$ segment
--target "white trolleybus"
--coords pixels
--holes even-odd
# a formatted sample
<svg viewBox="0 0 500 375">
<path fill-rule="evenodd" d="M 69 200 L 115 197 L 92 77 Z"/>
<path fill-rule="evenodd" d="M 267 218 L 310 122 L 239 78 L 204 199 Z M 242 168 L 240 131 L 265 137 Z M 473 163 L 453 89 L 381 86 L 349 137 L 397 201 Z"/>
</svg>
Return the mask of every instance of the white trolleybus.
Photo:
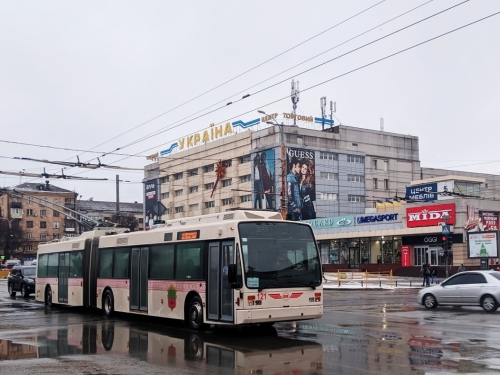
<svg viewBox="0 0 500 375">
<path fill-rule="evenodd" d="M 184 320 L 194 329 L 199 329 L 208 324 L 271 324 L 275 322 L 317 318 L 322 316 L 323 304 L 322 274 L 317 245 L 311 228 L 308 224 L 282 220 L 280 213 L 268 211 L 237 210 L 222 213 L 172 220 L 149 231 L 128 233 L 124 228 L 98 227 L 77 237 L 54 241 L 39 246 L 36 285 L 36 299 L 50 306 L 57 304 L 101 309 L 108 317 L 115 311 Z"/>
</svg>

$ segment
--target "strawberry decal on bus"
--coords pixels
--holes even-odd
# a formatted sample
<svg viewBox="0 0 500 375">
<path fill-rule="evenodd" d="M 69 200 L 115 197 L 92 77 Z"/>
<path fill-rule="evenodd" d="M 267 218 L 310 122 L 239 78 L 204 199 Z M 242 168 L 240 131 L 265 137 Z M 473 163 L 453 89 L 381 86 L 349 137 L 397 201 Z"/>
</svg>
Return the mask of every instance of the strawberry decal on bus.
<svg viewBox="0 0 500 375">
<path fill-rule="evenodd" d="M 173 312 L 173 310 L 176 306 L 176 298 L 177 298 L 176 294 L 176 290 L 174 286 L 172 285 L 171 284 L 167 290 L 168 306 Z"/>
</svg>

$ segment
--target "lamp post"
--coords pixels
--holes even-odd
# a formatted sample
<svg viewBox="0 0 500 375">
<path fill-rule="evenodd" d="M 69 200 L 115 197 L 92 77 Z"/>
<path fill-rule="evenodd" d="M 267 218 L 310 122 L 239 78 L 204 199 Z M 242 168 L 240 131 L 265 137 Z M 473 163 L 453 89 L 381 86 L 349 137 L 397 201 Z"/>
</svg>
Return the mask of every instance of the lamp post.
<svg viewBox="0 0 500 375">
<path fill-rule="evenodd" d="M 450 277 L 449 276 L 449 265 L 448 261 L 449 257 L 449 250 L 451 249 L 445 249 L 444 252 L 445 256 L 446 274 L 446 278 Z M 445 225 L 447 225 L 448 220 L 451 218 L 449 214 L 446 212 L 444 212 L 442 216 L 443 221 L 444 219 Z"/>
<path fill-rule="evenodd" d="M 273 117 L 274 122 L 266 121 L 267 124 L 279 126 L 280 130 L 281 154 L 281 180 L 282 182 L 280 198 L 280 212 L 283 219 L 286 219 L 287 212 L 286 199 L 286 154 L 285 150 L 284 137 L 283 124 L 279 124 Z M 256 112 L 268 116 L 263 110 L 259 110 Z"/>
</svg>

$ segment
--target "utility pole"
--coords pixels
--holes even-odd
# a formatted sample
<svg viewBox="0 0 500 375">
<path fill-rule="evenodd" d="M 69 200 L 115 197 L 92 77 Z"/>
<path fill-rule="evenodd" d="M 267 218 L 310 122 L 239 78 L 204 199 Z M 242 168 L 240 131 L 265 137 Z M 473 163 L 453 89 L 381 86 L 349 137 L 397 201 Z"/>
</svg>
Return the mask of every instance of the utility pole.
<svg viewBox="0 0 500 375">
<path fill-rule="evenodd" d="M 119 175 L 116 175 L 116 214 L 118 221 L 119 223 L 120 221 L 120 214 L 119 197 Z"/>
</svg>

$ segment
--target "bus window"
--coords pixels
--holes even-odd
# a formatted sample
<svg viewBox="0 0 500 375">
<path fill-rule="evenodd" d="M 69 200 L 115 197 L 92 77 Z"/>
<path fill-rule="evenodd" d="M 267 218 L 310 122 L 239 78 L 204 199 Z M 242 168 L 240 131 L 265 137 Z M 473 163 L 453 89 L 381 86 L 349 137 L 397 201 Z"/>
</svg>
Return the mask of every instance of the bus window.
<svg viewBox="0 0 500 375">
<path fill-rule="evenodd" d="M 57 253 L 53 254 L 49 254 L 48 257 L 48 264 L 47 277 L 52 278 L 58 278 L 58 259 L 59 255 L 60 254 Z"/>
<path fill-rule="evenodd" d="M 83 277 L 82 263 L 83 259 L 83 252 L 81 251 L 74 251 L 69 253 L 70 259 L 70 268 L 69 277 L 79 278 Z"/>
<path fill-rule="evenodd" d="M 186 243 L 177 245 L 176 279 L 183 280 L 203 279 L 202 254 L 202 242 L 197 242 L 195 243 Z"/>
<path fill-rule="evenodd" d="M 303 285 L 312 286 L 321 286 L 321 275 L 319 266 L 319 259 L 315 241 L 311 228 L 307 226 L 289 222 L 279 223 L 260 223 L 246 222 L 239 224 L 240 239 L 242 245 L 245 275 L 247 287 L 257 288 L 277 286 L 284 287 L 295 287 Z"/>
<path fill-rule="evenodd" d="M 117 278 L 128 279 L 129 277 L 129 249 L 115 249 L 113 268 L 113 278 Z"/>
<path fill-rule="evenodd" d="M 115 249 L 110 248 L 112 249 L 100 249 L 99 273 L 99 277 L 102 278 L 112 278 L 112 274 L 113 268 L 112 269 L 113 259 L 113 250 Z"/>
<path fill-rule="evenodd" d="M 47 268 L 48 256 L 47 254 L 43 254 L 39 256 L 38 263 L 38 270 L 37 277 L 39 278 L 43 278 L 47 277 Z"/>
<path fill-rule="evenodd" d="M 174 245 L 160 245 L 158 246 L 152 246 L 149 253 L 150 261 L 150 273 L 149 278 L 154 279 L 174 279 Z"/>
</svg>

